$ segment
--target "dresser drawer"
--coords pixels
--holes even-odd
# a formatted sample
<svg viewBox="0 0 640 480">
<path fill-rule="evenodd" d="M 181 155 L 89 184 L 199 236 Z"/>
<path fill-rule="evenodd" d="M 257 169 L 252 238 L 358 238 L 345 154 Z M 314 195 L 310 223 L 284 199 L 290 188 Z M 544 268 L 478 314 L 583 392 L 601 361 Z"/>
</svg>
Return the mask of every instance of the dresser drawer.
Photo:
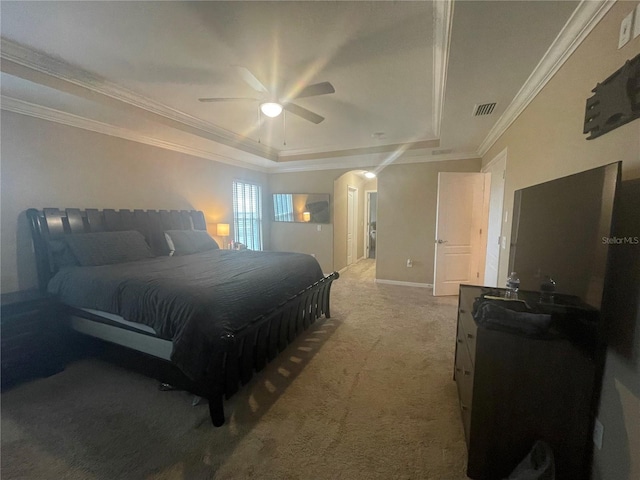
<svg viewBox="0 0 640 480">
<path fill-rule="evenodd" d="M 470 312 L 460 308 L 459 316 L 458 331 L 458 344 L 464 344 L 469 354 L 470 360 L 472 367 L 475 363 L 476 351 L 476 344 L 477 328 Z"/>
<path fill-rule="evenodd" d="M 459 344 L 456 351 L 455 372 L 455 377 L 457 385 L 461 412 L 467 443 L 469 443 L 471 410 L 473 399 L 473 382 L 474 374 L 473 369 L 469 355 L 468 350 Z"/>
<path fill-rule="evenodd" d="M 475 300 L 474 296 L 469 294 L 469 292 L 462 290 L 460 295 L 458 312 L 459 318 L 459 330 L 462 328 L 469 353 L 473 364 L 475 363 L 476 349 L 477 326 L 472 314 L 473 304 Z"/>
</svg>

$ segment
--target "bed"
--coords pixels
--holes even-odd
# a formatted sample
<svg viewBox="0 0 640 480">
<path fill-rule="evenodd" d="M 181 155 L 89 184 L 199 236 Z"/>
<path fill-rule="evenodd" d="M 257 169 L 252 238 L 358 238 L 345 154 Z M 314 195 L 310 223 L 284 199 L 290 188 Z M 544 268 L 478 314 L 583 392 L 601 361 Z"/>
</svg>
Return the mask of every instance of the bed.
<svg viewBox="0 0 640 480">
<path fill-rule="evenodd" d="M 205 218 L 201 211 L 183 211 L 68 209 L 45 208 L 41 210 L 29 209 L 27 213 L 33 240 L 40 289 L 56 296 L 69 312 L 71 327 L 76 331 L 142 352 L 178 367 L 193 392 L 208 399 L 210 416 L 215 427 L 225 423 L 223 399 L 231 396 L 321 315 L 330 318 L 330 289 L 337 272 L 325 276 L 315 258 L 309 255 L 293 253 L 222 250 L 206 232 Z"/>
</svg>

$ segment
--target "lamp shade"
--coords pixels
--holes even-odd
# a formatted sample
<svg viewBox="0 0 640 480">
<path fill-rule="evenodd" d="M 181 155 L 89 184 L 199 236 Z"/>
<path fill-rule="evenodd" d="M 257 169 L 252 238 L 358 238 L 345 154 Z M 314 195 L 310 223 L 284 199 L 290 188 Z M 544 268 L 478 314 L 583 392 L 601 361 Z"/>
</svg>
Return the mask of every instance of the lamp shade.
<svg viewBox="0 0 640 480">
<path fill-rule="evenodd" d="M 218 223 L 217 226 L 217 235 L 223 237 L 229 236 L 229 231 L 230 227 L 229 224 L 223 223 Z"/>
<path fill-rule="evenodd" d="M 311 218 L 310 213 L 309 211 L 305 211 L 304 213 L 303 211 L 303 221 L 305 222 L 309 222 Z"/>
<path fill-rule="evenodd" d="M 281 104 L 271 102 L 261 103 L 260 108 L 263 114 L 269 117 L 273 118 L 278 116 L 282 112 L 283 108 Z"/>
</svg>

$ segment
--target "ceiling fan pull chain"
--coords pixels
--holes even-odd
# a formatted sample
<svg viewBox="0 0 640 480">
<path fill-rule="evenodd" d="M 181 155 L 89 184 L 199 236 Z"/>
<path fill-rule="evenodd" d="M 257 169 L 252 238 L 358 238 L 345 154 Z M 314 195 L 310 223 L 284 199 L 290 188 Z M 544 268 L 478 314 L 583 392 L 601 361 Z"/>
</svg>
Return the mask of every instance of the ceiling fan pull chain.
<svg viewBox="0 0 640 480">
<path fill-rule="evenodd" d="M 283 114 L 283 145 L 286 146 L 286 111 L 284 111 Z"/>
</svg>

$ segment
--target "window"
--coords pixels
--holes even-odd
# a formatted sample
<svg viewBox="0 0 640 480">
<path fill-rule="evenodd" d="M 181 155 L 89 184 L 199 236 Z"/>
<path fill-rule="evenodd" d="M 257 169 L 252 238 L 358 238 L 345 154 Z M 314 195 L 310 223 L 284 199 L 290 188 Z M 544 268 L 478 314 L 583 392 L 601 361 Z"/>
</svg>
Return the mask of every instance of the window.
<svg viewBox="0 0 640 480">
<path fill-rule="evenodd" d="M 244 244 L 251 250 L 262 250 L 263 246 L 262 239 L 262 197 L 260 185 L 238 181 L 233 181 L 233 188 L 234 233 L 234 241 Z"/>
</svg>

